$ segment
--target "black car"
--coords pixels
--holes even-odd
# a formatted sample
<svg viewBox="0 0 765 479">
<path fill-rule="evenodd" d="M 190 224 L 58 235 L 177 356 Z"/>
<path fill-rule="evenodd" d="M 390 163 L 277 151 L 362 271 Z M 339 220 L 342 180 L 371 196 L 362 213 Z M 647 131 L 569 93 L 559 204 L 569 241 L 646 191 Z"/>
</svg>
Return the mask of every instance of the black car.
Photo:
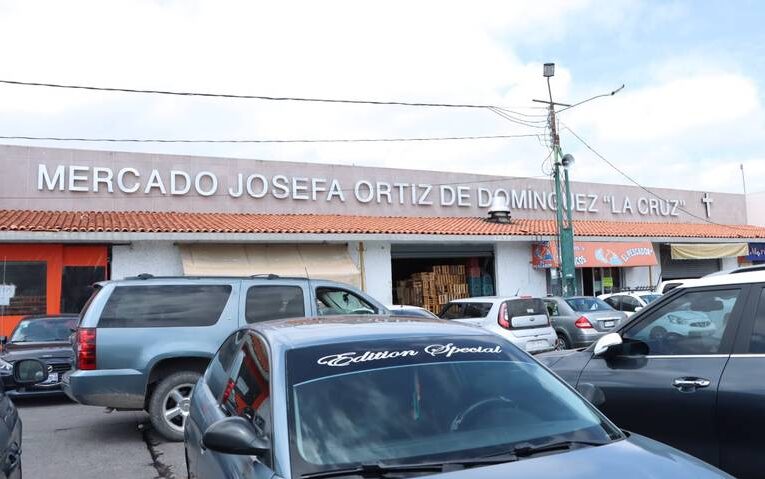
<svg viewBox="0 0 765 479">
<path fill-rule="evenodd" d="M 73 351 L 70 337 L 78 321 L 78 315 L 51 315 L 47 316 L 29 316 L 22 319 L 14 329 L 10 337 L 0 337 L 3 348 L 0 354 L 0 376 L 7 394 L 13 396 L 25 396 L 55 394 L 61 393 L 60 380 L 64 372 L 72 370 L 73 358 Z M 47 365 L 48 377 L 46 381 L 32 386 L 20 386 L 15 383 L 12 373 L 13 363 L 21 359 L 38 359 Z"/>
<path fill-rule="evenodd" d="M 740 478 L 762 477 L 765 467 L 765 380 L 765 271 L 702 278 L 684 284 L 635 315 L 631 321 L 614 333 L 605 336 L 584 350 L 548 353 L 537 357 L 573 386 L 594 385 L 600 397 L 600 409 L 620 427 L 645 435 L 683 450 Z"/>
</svg>

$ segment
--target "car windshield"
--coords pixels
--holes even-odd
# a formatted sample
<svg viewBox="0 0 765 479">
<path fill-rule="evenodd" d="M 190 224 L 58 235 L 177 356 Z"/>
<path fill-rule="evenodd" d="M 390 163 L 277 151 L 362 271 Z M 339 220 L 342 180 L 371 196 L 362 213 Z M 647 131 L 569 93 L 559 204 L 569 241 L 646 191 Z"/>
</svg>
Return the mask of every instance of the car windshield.
<svg viewBox="0 0 765 479">
<path fill-rule="evenodd" d="M 600 299 L 592 297 L 582 297 L 580 298 L 570 298 L 565 300 L 566 302 L 574 311 L 583 313 L 587 312 L 602 311 L 612 311 L 615 309 Z"/>
<path fill-rule="evenodd" d="M 22 320 L 13 331 L 10 342 L 35 342 L 58 341 L 66 341 L 72 333 L 72 328 L 76 327 L 78 317 L 68 317 L 66 318 L 39 318 Z"/>
<path fill-rule="evenodd" d="M 662 297 L 662 295 L 658 294 L 644 294 L 646 295 L 641 295 L 640 298 L 647 304 L 649 304 L 658 299 Z"/>
<path fill-rule="evenodd" d="M 287 353 L 290 436 L 293 477 L 372 463 L 404 464 L 467 460 L 511 450 L 514 446 L 546 444 L 552 441 L 579 441 L 603 443 L 622 437 L 621 433 L 595 410 L 536 362 L 499 338 L 475 337 L 439 339 L 428 341 L 381 341 L 338 344 L 292 350 Z"/>
</svg>

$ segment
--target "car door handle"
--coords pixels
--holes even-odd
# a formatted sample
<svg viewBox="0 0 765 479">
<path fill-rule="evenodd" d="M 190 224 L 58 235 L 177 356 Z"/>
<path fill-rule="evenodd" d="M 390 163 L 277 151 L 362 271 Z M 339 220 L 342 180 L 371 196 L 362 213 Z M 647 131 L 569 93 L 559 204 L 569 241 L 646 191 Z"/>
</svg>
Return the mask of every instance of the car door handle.
<svg viewBox="0 0 765 479">
<path fill-rule="evenodd" d="M 677 388 L 682 392 L 689 392 L 694 391 L 698 388 L 704 388 L 708 387 L 711 383 L 708 379 L 691 377 L 684 377 L 680 378 L 676 378 L 673 382 L 673 386 Z"/>
</svg>

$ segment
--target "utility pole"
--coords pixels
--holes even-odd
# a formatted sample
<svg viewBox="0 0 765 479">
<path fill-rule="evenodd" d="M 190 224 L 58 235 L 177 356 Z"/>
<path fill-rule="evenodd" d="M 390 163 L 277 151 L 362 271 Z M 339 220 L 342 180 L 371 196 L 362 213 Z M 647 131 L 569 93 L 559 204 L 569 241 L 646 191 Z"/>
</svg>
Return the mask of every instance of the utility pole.
<svg viewBox="0 0 765 479">
<path fill-rule="evenodd" d="M 554 164 L 553 174 L 555 183 L 556 205 L 556 217 L 558 233 L 558 257 L 563 297 L 577 295 L 575 267 L 574 240 L 571 203 L 570 187 L 568 169 L 574 162 L 573 156 L 569 154 L 563 155 L 560 145 L 560 140 L 557 130 L 555 106 L 571 107 L 571 105 L 554 102 L 552 97 L 550 79 L 554 74 L 554 63 L 545 63 L 543 74 L 547 81 L 549 100 L 534 100 L 532 101 L 549 104 L 549 118 Z"/>
</svg>

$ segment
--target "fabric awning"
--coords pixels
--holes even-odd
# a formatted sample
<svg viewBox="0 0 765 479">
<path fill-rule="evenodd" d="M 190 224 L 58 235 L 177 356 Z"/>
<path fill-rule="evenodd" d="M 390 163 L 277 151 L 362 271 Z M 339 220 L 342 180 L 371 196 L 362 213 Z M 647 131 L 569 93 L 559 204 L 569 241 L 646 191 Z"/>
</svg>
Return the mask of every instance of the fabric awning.
<svg viewBox="0 0 765 479">
<path fill-rule="evenodd" d="M 245 245 L 207 244 L 188 244 L 180 246 L 184 274 L 198 276 L 247 276 L 257 274 L 276 274 L 282 276 L 296 276 L 339 281 L 360 286 L 360 272 L 348 254 L 347 245 L 331 244 L 249 244 Z"/>
<path fill-rule="evenodd" d="M 711 243 L 707 244 L 671 244 L 671 259 L 691 260 L 696 259 L 716 259 L 726 257 L 731 257 L 746 256 L 749 252 L 749 248 L 747 243 Z"/>
<path fill-rule="evenodd" d="M 652 244 L 647 242 L 574 242 L 575 264 L 576 268 L 595 267 L 620 267 L 653 266 L 658 264 Z M 556 244 L 549 242 L 532 244 L 532 265 L 536 268 L 558 268 L 558 258 Z"/>
</svg>

